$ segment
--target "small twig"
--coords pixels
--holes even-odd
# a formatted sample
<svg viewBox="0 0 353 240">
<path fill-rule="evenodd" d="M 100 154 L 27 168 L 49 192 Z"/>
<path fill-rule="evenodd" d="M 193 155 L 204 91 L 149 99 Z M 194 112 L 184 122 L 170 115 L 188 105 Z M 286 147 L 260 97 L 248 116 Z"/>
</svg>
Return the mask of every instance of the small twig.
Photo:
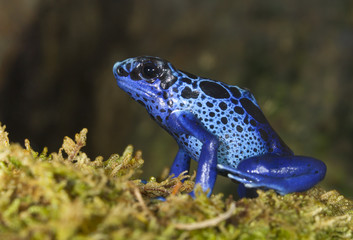
<svg viewBox="0 0 353 240">
<path fill-rule="evenodd" d="M 73 150 L 72 151 L 68 156 L 68 161 L 73 161 L 75 157 L 76 157 L 80 150 L 84 145 L 80 142 L 78 142 L 75 146 Z"/>
<path fill-rule="evenodd" d="M 153 215 L 147 207 L 138 188 L 134 186 L 134 194 L 137 200 L 142 208 L 146 213 L 152 217 L 154 217 Z"/>
<path fill-rule="evenodd" d="M 182 182 L 178 180 L 175 186 L 173 187 L 172 192 L 171 194 L 174 195 L 176 195 L 179 191 L 182 186 Z"/>
<path fill-rule="evenodd" d="M 221 214 L 217 217 L 203 221 L 194 223 L 179 223 L 175 224 L 175 228 L 181 230 L 195 230 L 204 228 L 208 227 L 212 227 L 217 225 L 221 222 L 231 217 L 232 216 L 236 206 L 235 205 L 234 201 L 230 206 L 230 208 L 225 212 Z"/>
</svg>

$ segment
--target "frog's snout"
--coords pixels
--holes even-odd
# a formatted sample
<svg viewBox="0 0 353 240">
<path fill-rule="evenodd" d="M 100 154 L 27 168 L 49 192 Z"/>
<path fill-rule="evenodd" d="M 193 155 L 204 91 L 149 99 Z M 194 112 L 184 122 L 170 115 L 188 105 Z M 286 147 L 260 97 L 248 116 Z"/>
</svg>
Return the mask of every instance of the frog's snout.
<svg viewBox="0 0 353 240">
<path fill-rule="evenodd" d="M 116 62 L 113 67 L 113 73 L 116 78 L 118 74 L 117 75 L 117 70 L 119 67 L 121 63 L 122 62 Z"/>
<path fill-rule="evenodd" d="M 118 80 L 124 77 L 130 76 L 129 75 L 129 74 L 128 70 L 124 69 L 126 68 L 125 64 L 124 64 L 121 62 L 117 62 L 116 64 L 115 62 L 113 69 L 113 73 L 116 79 Z"/>
</svg>

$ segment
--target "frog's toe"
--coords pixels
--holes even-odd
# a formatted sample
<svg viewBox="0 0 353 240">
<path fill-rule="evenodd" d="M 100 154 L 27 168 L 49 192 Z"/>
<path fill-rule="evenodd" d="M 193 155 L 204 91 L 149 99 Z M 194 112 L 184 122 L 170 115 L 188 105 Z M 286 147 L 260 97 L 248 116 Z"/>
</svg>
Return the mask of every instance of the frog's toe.
<svg viewBox="0 0 353 240">
<path fill-rule="evenodd" d="M 252 174 L 245 172 L 226 166 L 218 164 L 217 167 L 217 168 L 220 172 L 224 174 L 229 178 L 238 182 L 240 182 L 244 184 L 244 185 L 248 185 L 250 188 L 250 185 L 255 185 L 259 182 L 261 181 L 260 175 L 256 174 Z"/>
<path fill-rule="evenodd" d="M 237 190 L 239 198 L 245 198 L 243 197 L 250 198 L 254 198 L 258 197 L 258 195 L 255 188 L 246 188 L 243 183 L 242 185 L 241 182 L 238 187 L 238 190 Z"/>
<path fill-rule="evenodd" d="M 155 200 L 165 202 L 166 200 L 166 198 L 159 196 L 160 197 L 156 197 L 151 200 Z"/>
<path fill-rule="evenodd" d="M 195 195 L 194 190 L 190 192 L 189 195 L 194 199 L 195 199 Z"/>
<path fill-rule="evenodd" d="M 242 183 L 247 187 L 250 187 L 256 184 L 256 183 L 253 178 L 244 178 L 246 177 L 231 174 L 227 174 L 227 177 L 235 181 Z"/>
</svg>

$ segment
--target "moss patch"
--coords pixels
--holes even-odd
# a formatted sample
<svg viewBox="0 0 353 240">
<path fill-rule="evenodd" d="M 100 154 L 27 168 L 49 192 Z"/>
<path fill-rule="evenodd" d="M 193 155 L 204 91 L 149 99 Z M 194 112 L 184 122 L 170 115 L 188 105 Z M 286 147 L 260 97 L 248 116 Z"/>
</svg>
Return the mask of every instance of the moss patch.
<svg viewBox="0 0 353 240">
<path fill-rule="evenodd" d="M 101 156 L 92 161 L 82 150 L 86 143 L 87 130 L 83 129 L 74 139 L 65 136 L 62 147 L 55 153 L 48 154 L 46 148 L 40 154 L 32 149 L 28 140 L 25 141 L 25 149 L 18 144 L 10 144 L 4 125 L 0 127 L 0 239 L 173 239 L 348 239 L 353 237 L 353 202 L 345 198 L 335 191 L 326 191 L 320 188 L 315 188 L 303 193 L 297 193 L 280 196 L 272 191 L 258 191 L 259 197 L 255 199 L 243 199 L 235 201 L 230 197 L 225 198 L 222 194 L 213 195 L 209 198 L 198 189 L 196 200 L 186 194 L 194 188 L 193 177 L 183 174 L 175 179 L 167 178 L 159 183 L 152 177 L 146 185 L 138 179 L 143 163 L 141 151 L 133 152 L 132 146 L 128 146 L 122 156 L 115 154 L 105 161 Z M 167 198 L 164 202 L 154 199 L 159 196 Z"/>
</svg>

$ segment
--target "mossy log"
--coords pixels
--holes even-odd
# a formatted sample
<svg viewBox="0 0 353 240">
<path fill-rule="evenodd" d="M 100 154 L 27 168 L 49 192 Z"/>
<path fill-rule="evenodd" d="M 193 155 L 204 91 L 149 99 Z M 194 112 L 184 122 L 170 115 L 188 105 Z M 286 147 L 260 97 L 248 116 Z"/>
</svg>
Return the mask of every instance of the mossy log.
<svg viewBox="0 0 353 240">
<path fill-rule="evenodd" d="M 83 129 L 74 139 L 65 136 L 62 147 L 56 152 L 49 154 L 45 148 L 40 154 L 31 148 L 29 140 L 25 140 L 25 147 L 9 141 L 5 127 L 0 125 L 0 239 L 146 239 L 351 239 L 353 235 L 353 202 L 347 199 L 334 190 L 328 191 L 317 187 L 303 193 L 296 193 L 280 196 L 273 191 L 258 191 L 259 197 L 252 199 L 242 199 L 235 201 L 230 197 L 225 197 L 221 194 L 213 195 L 209 198 L 199 189 L 194 200 L 188 194 L 194 187 L 193 176 L 182 174 L 175 178 L 167 177 L 160 182 L 153 177 L 145 184 L 138 178 L 143 164 L 142 153 L 138 151 L 134 153 L 132 146 L 128 146 L 122 155 L 114 154 L 105 161 L 101 156 L 92 161 L 82 150 L 86 143 L 87 129 Z M 158 196 L 165 197 L 165 201 L 156 200 Z"/>
</svg>

